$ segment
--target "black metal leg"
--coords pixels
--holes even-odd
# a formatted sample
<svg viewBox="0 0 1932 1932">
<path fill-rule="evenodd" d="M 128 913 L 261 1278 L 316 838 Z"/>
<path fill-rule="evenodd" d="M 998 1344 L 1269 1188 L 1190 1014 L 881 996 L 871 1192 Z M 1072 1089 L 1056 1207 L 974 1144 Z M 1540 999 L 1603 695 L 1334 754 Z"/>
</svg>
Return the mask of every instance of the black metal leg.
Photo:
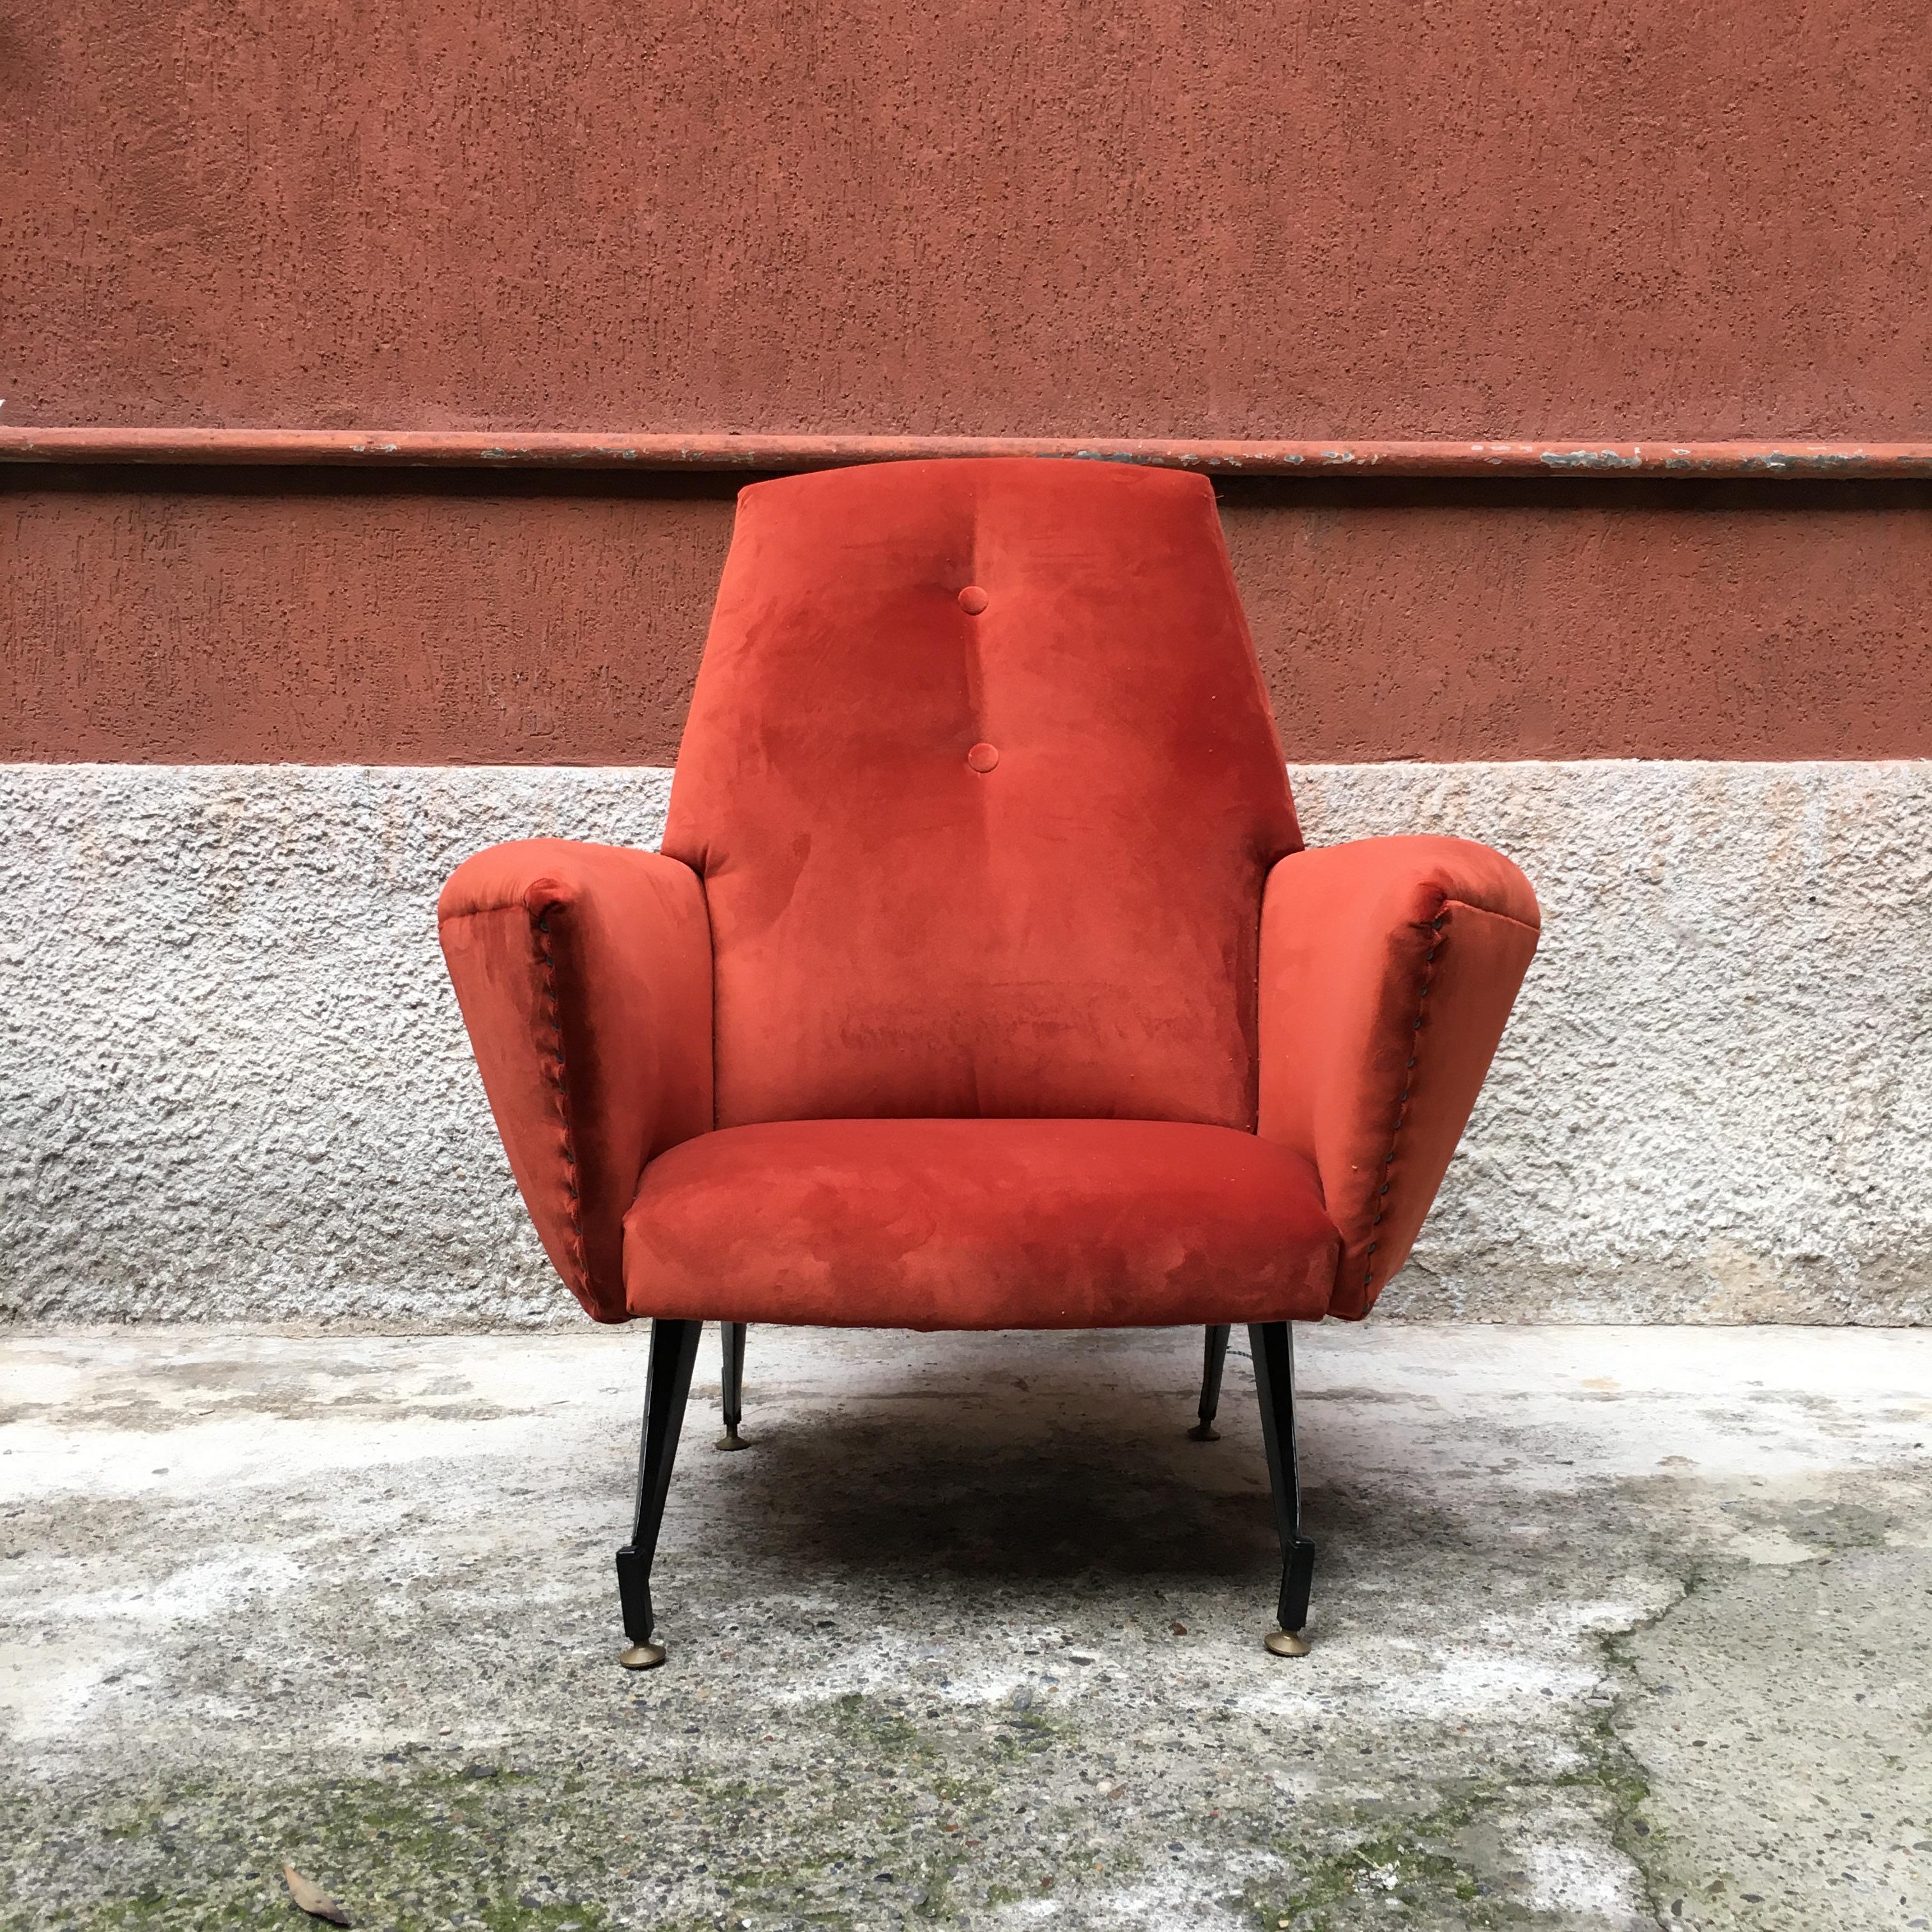
<svg viewBox="0 0 1932 1932">
<path fill-rule="evenodd" d="M 716 1445 L 722 1450 L 738 1450 L 747 1446 L 739 1432 L 742 1414 L 742 1377 L 747 1324 L 721 1322 L 719 1326 L 722 1348 L 722 1404 L 724 1432 Z"/>
<path fill-rule="evenodd" d="M 1267 1646 L 1277 1654 L 1305 1655 L 1309 1647 L 1300 1635 L 1307 1618 L 1316 1554 L 1314 1544 L 1301 1534 L 1300 1491 L 1294 1409 L 1293 1346 L 1290 1324 L 1251 1324 L 1249 1331 L 1276 1522 L 1284 1562 L 1278 1609 L 1280 1631 L 1269 1636 Z"/>
<path fill-rule="evenodd" d="M 651 1641 L 654 1623 L 650 1580 L 703 1324 L 700 1322 L 656 1320 L 652 1322 L 634 1527 L 629 1542 L 616 1552 L 616 1564 L 624 1628 L 632 1646 L 619 1658 L 628 1668 L 650 1668 L 664 1661 L 664 1648 Z"/>
<path fill-rule="evenodd" d="M 1218 1411 L 1226 1357 L 1232 1324 L 1211 1324 L 1206 1328 L 1198 1426 L 1189 1432 L 1191 1438 L 1206 1442 L 1220 1440 L 1219 1432 L 1212 1426 Z"/>
</svg>

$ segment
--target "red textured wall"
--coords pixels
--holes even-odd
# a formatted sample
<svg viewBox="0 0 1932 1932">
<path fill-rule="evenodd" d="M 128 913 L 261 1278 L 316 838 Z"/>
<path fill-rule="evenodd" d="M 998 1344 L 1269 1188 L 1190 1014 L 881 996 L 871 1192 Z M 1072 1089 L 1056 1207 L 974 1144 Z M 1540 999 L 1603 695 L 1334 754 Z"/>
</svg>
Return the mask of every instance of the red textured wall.
<svg viewBox="0 0 1932 1932">
<path fill-rule="evenodd" d="M 859 0 L 853 4 L 495 0 L 26 0 L 11 8 L 0 120 L 7 152 L 8 420 L 39 423 L 176 422 L 1285 435 L 1870 435 L 1932 431 L 1932 335 L 1918 321 L 1932 106 L 1923 0 L 1804 0 L 1696 8 L 1675 1 L 1252 0 L 1218 7 L 1172 0 Z"/>
<path fill-rule="evenodd" d="M 664 763 L 673 758 L 730 530 L 734 478 L 710 487 L 616 478 L 100 472 L 47 476 L 1 502 L 0 633 L 33 644 L 0 658 L 0 741 L 13 758 L 206 761 Z M 1290 757 L 1298 760 L 1538 757 L 1832 758 L 1922 755 L 1932 750 L 1932 491 L 1909 484 L 1565 482 L 1556 485 L 1343 483 L 1222 488 L 1222 518 Z"/>
<path fill-rule="evenodd" d="M 1774 8 L 1283 0 L 1214 8 L 1158 0 L 723 6 L 592 0 L 419 7 L 350 0 L 23 0 L 8 15 L 0 77 L 0 422 L 1287 436 L 1902 438 L 1932 434 L 1932 336 L 1921 320 L 1932 74 L 1922 0 L 1790 0 Z M 0 476 L 6 654 L 0 758 L 659 760 L 671 752 L 726 529 L 729 495 L 596 484 L 93 473 Z M 1928 753 L 1926 495 L 1909 487 L 1581 484 L 1537 488 L 1310 489 L 1227 500 L 1236 560 L 1296 756 L 1909 755 Z"/>
</svg>

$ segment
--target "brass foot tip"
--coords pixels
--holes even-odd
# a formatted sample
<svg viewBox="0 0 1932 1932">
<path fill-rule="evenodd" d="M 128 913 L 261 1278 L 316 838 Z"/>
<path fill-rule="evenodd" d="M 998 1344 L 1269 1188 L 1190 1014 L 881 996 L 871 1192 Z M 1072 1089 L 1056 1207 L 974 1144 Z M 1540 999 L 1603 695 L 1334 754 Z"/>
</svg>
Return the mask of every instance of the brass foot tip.
<svg viewBox="0 0 1932 1932">
<path fill-rule="evenodd" d="M 1278 1629 L 1268 1634 L 1264 1639 L 1265 1648 L 1272 1654 L 1282 1657 L 1296 1658 L 1305 1657 L 1310 1653 L 1311 1644 L 1301 1634 L 1286 1632 Z"/>
<path fill-rule="evenodd" d="M 749 1446 L 734 1428 L 729 1428 L 718 1438 L 716 1446 L 719 1450 L 729 1451 L 742 1450 Z"/>
<path fill-rule="evenodd" d="M 1204 1442 L 1216 1442 L 1221 1439 L 1219 1432 L 1209 1423 L 1202 1421 L 1187 1432 L 1190 1439 Z"/>
<path fill-rule="evenodd" d="M 654 1642 L 634 1644 L 621 1652 L 617 1660 L 623 1668 L 631 1670 L 646 1670 L 661 1666 L 666 1660 L 667 1652 L 664 1646 Z"/>
</svg>

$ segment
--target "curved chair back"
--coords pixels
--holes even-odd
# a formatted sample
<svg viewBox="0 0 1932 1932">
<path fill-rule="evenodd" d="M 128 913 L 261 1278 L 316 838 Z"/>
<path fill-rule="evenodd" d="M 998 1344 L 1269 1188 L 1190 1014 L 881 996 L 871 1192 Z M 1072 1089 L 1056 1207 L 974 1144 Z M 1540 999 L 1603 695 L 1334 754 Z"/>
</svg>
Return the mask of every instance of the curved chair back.
<svg viewBox="0 0 1932 1932">
<path fill-rule="evenodd" d="M 746 489 L 676 770 L 664 850 L 702 873 L 715 950 L 717 1123 L 848 1117 L 1113 1117 L 1254 1126 L 1256 958 L 1262 885 L 1270 866 L 1300 844 L 1280 749 L 1205 478 L 1098 462 L 1019 459 L 882 464 L 761 483 Z"/>
</svg>

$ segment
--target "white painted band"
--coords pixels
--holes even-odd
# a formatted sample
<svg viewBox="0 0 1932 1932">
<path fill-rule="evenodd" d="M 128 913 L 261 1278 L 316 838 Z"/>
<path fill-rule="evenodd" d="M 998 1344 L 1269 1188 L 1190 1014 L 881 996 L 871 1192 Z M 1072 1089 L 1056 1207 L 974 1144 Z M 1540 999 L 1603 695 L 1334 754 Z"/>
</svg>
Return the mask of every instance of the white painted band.
<svg viewBox="0 0 1932 1932">
<path fill-rule="evenodd" d="M 29 1320 L 190 1319 L 460 1328 L 580 1320 L 548 1270 L 508 1180 L 434 943 L 435 894 L 460 858 L 495 840 L 544 833 L 650 844 L 659 835 L 669 772 L 646 769 L 0 766 L 0 879 L 16 911 L 0 939 L 0 1206 L 6 1237 L 0 1315 Z M 1494 1319 L 1926 1322 L 1932 1312 L 1932 764 L 1598 763 L 1328 766 L 1294 773 L 1309 842 L 1433 830 L 1487 840 L 1522 863 L 1544 903 L 1546 939 L 1468 1134 L 1411 1265 L 1383 1299 L 1389 1312 Z"/>
</svg>

